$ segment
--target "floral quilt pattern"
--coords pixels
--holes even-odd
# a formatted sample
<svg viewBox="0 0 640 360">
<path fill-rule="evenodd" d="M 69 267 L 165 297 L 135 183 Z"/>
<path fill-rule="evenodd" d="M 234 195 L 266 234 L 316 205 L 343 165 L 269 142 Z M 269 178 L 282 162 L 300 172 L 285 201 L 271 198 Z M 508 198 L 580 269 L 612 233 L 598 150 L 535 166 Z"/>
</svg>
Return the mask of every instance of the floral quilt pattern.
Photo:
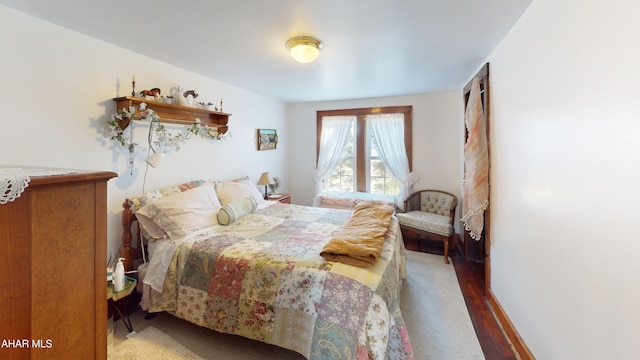
<svg viewBox="0 0 640 360">
<path fill-rule="evenodd" d="M 309 207 L 277 203 L 268 207 L 262 208 L 228 226 L 211 228 L 211 231 L 188 238 L 179 246 L 172 259 L 162 293 L 152 293 L 150 311 L 167 311 L 196 324 L 222 332 L 235 334 L 286 348 L 297 352 L 310 359 L 414 359 L 409 337 L 399 306 L 399 293 L 405 273 L 405 255 L 397 221 L 393 219 L 380 260 L 372 267 L 366 269 L 326 260 L 318 254 L 332 234 L 348 221 L 352 211 Z"/>
</svg>

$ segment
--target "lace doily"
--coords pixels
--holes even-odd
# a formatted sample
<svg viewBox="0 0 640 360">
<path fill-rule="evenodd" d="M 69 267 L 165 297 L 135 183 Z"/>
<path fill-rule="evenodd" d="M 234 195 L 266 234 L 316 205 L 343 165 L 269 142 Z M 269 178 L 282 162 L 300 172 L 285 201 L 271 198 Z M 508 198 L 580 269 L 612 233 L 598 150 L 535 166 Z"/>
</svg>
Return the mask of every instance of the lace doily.
<svg viewBox="0 0 640 360">
<path fill-rule="evenodd" d="M 18 198 L 28 186 L 30 179 L 28 176 L 9 176 L 3 175 L 0 179 L 0 204 L 4 204 L 8 202 L 11 202 Z"/>
<path fill-rule="evenodd" d="M 32 169 L 12 168 L 0 168 L 0 205 L 13 201 L 21 195 L 28 186 L 30 181 L 30 176 L 42 176 L 59 175 L 73 173 L 73 171 L 69 170 Z"/>
</svg>

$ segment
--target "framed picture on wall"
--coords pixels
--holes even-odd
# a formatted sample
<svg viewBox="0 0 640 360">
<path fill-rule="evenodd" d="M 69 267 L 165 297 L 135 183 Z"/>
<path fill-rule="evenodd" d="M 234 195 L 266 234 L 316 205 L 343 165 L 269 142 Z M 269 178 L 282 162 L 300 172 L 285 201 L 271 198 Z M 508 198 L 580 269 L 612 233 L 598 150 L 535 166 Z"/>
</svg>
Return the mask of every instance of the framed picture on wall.
<svg viewBox="0 0 640 360">
<path fill-rule="evenodd" d="M 278 139 L 277 133 L 275 129 L 258 129 L 257 132 L 258 150 L 271 150 L 276 149 L 277 145 Z"/>
</svg>

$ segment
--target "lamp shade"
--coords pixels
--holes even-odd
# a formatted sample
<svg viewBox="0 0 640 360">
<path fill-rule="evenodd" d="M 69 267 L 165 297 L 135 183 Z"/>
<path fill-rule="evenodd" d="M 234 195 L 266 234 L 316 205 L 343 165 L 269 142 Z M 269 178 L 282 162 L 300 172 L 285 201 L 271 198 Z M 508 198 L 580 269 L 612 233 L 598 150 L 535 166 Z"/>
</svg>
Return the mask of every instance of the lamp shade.
<svg viewBox="0 0 640 360">
<path fill-rule="evenodd" d="M 269 185 L 271 182 L 271 180 L 268 172 L 263 172 L 260 177 L 257 183 L 258 185 L 265 186 Z"/>
<path fill-rule="evenodd" d="M 155 168 L 165 157 L 166 156 L 164 152 L 155 152 L 155 153 L 148 158 L 147 158 L 146 162 L 151 166 Z"/>
<path fill-rule="evenodd" d="M 286 42 L 286 46 L 290 53 L 293 59 L 301 63 L 309 63 L 314 61 L 318 56 L 324 44 L 319 39 L 309 36 L 298 36 L 290 39 Z"/>
</svg>

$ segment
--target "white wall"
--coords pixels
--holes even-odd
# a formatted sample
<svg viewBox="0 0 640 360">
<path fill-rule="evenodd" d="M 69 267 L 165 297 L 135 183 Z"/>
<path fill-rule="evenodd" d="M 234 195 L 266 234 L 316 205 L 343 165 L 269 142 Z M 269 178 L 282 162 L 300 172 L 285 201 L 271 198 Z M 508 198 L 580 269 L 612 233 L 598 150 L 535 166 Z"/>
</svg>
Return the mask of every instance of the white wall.
<svg viewBox="0 0 640 360">
<path fill-rule="evenodd" d="M 640 28 L 637 22 L 640 2 L 617 0 L 606 2 L 594 0 L 535 0 L 529 9 L 490 57 L 492 102 L 491 149 L 492 288 L 497 298 L 530 349 L 538 359 L 640 359 L 640 260 L 640 244 L 635 233 L 640 175 L 640 120 L 638 110 L 640 95 Z"/>
<path fill-rule="evenodd" d="M 160 87 L 166 94 L 170 88 L 182 85 L 188 89 L 196 89 L 203 100 L 224 99 L 224 111 L 232 114 L 229 122 L 232 138 L 218 143 L 194 138 L 179 151 L 170 153 L 158 169 L 149 169 L 146 180 L 146 191 L 198 178 L 224 180 L 249 175 L 255 182 L 264 170 L 283 178 L 283 191 L 287 191 L 287 170 L 288 136 L 283 103 L 234 87 L 134 53 L 23 14 L 0 5 L 0 69 L 2 109 L 0 117 L 0 164 L 42 166 L 111 171 L 120 175 L 108 183 L 108 254 L 115 254 L 120 243 L 120 219 L 121 203 L 127 197 L 141 194 L 144 175 L 144 161 L 147 153 L 145 124 L 137 123 L 136 139 L 141 144 L 136 151 L 136 166 L 133 176 L 127 170 L 127 152 L 120 149 L 113 150 L 110 142 L 102 133 L 102 125 L 116 109 L 112 98 L 131 94 L 131 77 L 136 75 L 136 90 Z M 281 140 L 276 151 L 256 151 L 256 128 L 276 128 Z"/>
<path fill-rule="evenodd" d="M 294 135 L 289 139 L 291 152 L 289 160 L 289 188 L 292 193 L 292 202 L 304 205 L 310 205 L 315 194 L 313 174 L 316 164 L 316 111 L 327 110 L 372 107 L 413 105 L 413 171 L 420 175 L 420 179 L 414 186 L 414 190 L 431 188 L 444 190 L 455 194 L 460 198 L 460 186 L 462 175 L 461 159 L 464 135 L 463 120 L 462 91 L 435 93 L 395 97 L 340 101 L 288 104 L 287 109 L 289 133 Z"/>
</svg>

